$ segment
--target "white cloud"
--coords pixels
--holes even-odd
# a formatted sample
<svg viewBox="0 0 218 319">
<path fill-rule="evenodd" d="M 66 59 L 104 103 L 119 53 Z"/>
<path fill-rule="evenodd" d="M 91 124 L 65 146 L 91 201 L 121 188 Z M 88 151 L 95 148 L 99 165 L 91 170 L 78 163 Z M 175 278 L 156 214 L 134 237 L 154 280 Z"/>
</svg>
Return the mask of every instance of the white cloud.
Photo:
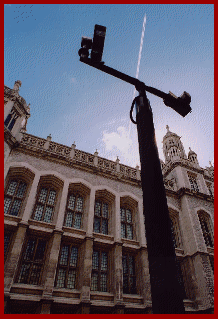
<svg viewBox="0 0 218 319">
<path fill-rule="evenodd" d="M 115 148 L 125 153 L 130 147 L 132 145 L 132 141 L 128 135 L 128 133 L 125 127 L 121 126 L 117 128 L 117 132 L 113 132 L 109 133 L 103 132 L 103 142 L 105 143 L 106 149 L 107 150 L 111 150 Z"/>
<path fill-rule="evenodd" d="M 105 131 L 103 131 L 103 136 L 102 141 L 104 144 L 104 151 L 102 152 L 106 153 L 102 156 L 112 159 L 110 160 L 116 160 L 117 156 L 119 157 L 120 161 L 120 163 L 128 165 L 134 167 L 138 164 L 139 166 L 139 160 L 138 147 L 137 136 L 133 136 L 135 135 L 133 134 L 130 135 L 127 128 L 123 126 L 119 126 L 116 131 L 111 132 L 109 133 Z"/>
</svg>

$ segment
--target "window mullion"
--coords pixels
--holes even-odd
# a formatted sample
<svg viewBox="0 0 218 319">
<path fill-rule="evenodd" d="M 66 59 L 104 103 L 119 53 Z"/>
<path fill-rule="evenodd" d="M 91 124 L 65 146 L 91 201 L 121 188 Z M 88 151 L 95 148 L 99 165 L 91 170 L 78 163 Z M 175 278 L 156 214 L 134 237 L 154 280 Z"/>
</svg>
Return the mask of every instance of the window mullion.
<svg viewBox="0 0 218 319">
<path fill-rule="evenodd" d="M 99 250 L 99 254 L 98 267 L 98 291 L 100 291 L 100 285 L 101 271 L 101 253 Z"/>
<path fill-rule="evenodd" d="M 131 275 L 130 274 L 129 259 L 129 255 L 127 255 L 127 260 L 128 274 L 128 291 L 130 295 L 131 293 L 131 285 L 130 282 L 131 284 L 130 277 Z"/>
<path fill-rule="evenodd" d="M 10 216 L 11 211 L 14 201 L 14 196 L 12 195 L 5 195 L 10 198 L 11 198 L 11 202 L 9 207 L 7 215 L 8 213 Z"/>
<path fill-rule="evenodd" d="M 50 192 L 50 188 L 48 188 L 48 192 L 47 193 L 45 202 L 42 216 L 42 222 L 44 220 L 44 216 L 46 211 L 48 199 Z"/>
<path fill-rule="evenodd" d="M 34 265 L 35 256 L 38 244 L 38 239 L 36 239 L 36 242 L 33 255 L 31 260 L 27 262 L 30 263 L 30 267 L 27 281 L 27 284 L 30 284 L 30 278 L 32 274 L 33 265 Z"/>
<path fill-rule="evenodd" d="M 103 214 L 103 202 L 101 202 L 101 209 L 100 222 L 100 233 L 102 233 L 102 220 L 103 216 L 102 218 Z"/>
</svg>

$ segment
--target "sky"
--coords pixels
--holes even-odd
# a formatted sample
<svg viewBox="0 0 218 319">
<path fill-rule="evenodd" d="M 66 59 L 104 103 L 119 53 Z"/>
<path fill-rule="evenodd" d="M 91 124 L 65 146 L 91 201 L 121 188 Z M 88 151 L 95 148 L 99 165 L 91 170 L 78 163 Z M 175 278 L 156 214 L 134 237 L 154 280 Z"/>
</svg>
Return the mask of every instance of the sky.
<svg viewBox="0 0 218 319">
<path fill-rule="evenodd" d="M 184 118 L 163 103 L 162 99 L 147 92 L 153 112 L 156 137 L 160 159 L 164 160 L 162 140 L 167 131 L 166 126 L 180 136 L 187 155 L 190 148 L 197 153 L 200 167 L 209 166 L 209 161 L 214 161 L 214 4 L 4 4 L 4 84 L 12 89 L 16 80 L 21 80 L 20 94 L 30 106 L 31 116 L 28 120 L 27 133 L 44 138 L 51 134 L 53 141 L 69 146 L 75 142 L 77 149 L 94 154 L 97 148 L 99 156 L 113 160 L 119 157 L 120 163 L 134 167 L 140 165 L 136 125 L 129 121 L 129 113 L 134 95 L 134 87 L 110 75 L 106 74 L 79 61 L 78 51 L 80 48 L 82 36 L 93 37 L 95 23 L 107 27 L 103 56 L 102 60 L 109 66 L 136 78 L 137 67 L 143 23 L 146 15 L 146 22 L 138 78 L 146 84 L 168 93 L 170 91 L 179 96 L 186 90 L 190 95 L 192 111 Z"/>
</svg>

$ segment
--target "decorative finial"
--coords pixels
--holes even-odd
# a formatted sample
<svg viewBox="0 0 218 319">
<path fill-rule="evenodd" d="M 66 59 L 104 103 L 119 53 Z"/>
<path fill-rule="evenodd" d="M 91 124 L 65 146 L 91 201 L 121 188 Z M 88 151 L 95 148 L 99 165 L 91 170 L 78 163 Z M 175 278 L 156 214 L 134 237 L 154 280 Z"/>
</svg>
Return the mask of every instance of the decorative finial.
<svg viewBox="0 0 218 319">
<path fill-rule="evenodd" d="M 120 162 L 120 158 L 119 160 L 118 155 L 116 161 L 118 163 Z"/>
<path fill-rule="evenodd" d="M 212 167 L 212 163 L 213 162 L 209 161 L 210 167 Z"/>
<path fill-rule="evenodd" d="M 74 142 L 71 146 L 72 149 L 74 150 L 76 147 L 75 140 Z"/>
<path fill-rule="evenodd" d="M 192 151 L 190 146 L 189 149 L 191 151 Z"/>
<path fill-rule="evenodd" d="M 51 141 L 51 135 L 50 133 L 47 137 L 47 141 Z"/>
<path fill-rule="evenodd" d="M 20 86 L 21 88 L 22 82 L 20 80 L 16 80 L 18 81 L 15 81 L 13 89 L 14 90 L 19 92 Z"/>
<path fill-rule="evenodd" d="M 166 125 L 167 132 L 169 132 L 169 127 L 170 126 Z"/>
</svg>

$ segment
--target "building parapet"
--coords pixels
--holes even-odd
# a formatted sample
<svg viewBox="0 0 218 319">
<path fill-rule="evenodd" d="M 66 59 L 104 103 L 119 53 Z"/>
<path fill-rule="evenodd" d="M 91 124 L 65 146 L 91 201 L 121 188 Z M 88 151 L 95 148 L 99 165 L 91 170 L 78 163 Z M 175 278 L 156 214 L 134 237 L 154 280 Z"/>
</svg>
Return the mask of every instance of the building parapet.
<svg viewBox="0 0 218 319">
<path fill-rule="evenodd" d="M 23 132 L 23 137 L 21 141 L 21 145 L 29 147 L 33 150 L 37 151 L 38 150 L 42 151 L 43 150 L 47 152 L 52 155 L 62 157 L 66 160 L 75 162 L 76 164 L 87 165 L 91 167 L 95 167 L 107 173 L 113 173 L 117 175 L 121 175 L 123 178 L 127 178 L 134 179 L 138 181 L 141 181 L 140 172 L 138 168 L 134 168 L 121 164 L 117 161 L 113 161 L 100 157 L 95 153 L 94 155 L 77 149 L 75 149 L 75 144 L 70 147 L 51 141 L 48 139 L 40 138 L 27 133 Z"/>
<path fill-rule="evenodd" d="M 119 160 L 114 161 L 101 157 L 99 157 L 97 152 L 92 154 L 76 149 L 74 143 L 71 147 L 51 141 L 51 137 L 46 139 L 34 136 L 23 131 L 23 136 L 21 141 L 21 145 L 30 148 L 31 150 L 38 151 L 42 152 L 43 151 L 48 154 L 82 166 L 86 166 L 98 169 L 103 172 L 107 173 L 127 179 L 135 180 L 137 182 L 141 181 L 141 172 L 138 166 L 135 168 L 119 163 Z M 164 182 L 165 188 L 172 191 L 177 191 L 178 189 L 175 179 L 166 179 L 167 172 L 172 169 L 172 166 L 177 165 L 177 162 L 170 162 L 165 165 L 162 169 L 163 177 L 165 174 Z M 187 166 L 191 166 L 196 169 L 200 170 L 194 166 L 196 165 L 185 159 L 180 159 L 178 163 Z M 206 170 L 200 169 L 203 173 Z"/>
</svg>

